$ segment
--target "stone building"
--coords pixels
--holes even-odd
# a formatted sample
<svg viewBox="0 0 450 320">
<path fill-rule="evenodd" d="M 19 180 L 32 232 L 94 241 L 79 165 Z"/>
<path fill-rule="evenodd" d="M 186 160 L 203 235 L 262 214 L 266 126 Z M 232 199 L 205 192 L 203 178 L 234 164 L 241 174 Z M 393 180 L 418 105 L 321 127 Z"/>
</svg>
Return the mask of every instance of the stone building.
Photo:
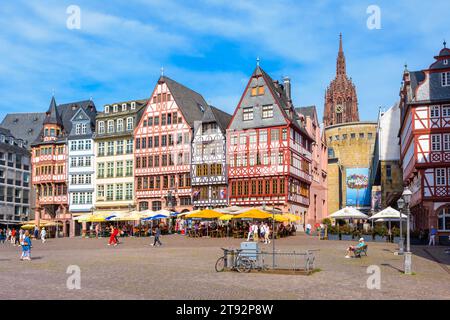
<svg viewBox="0 0 450 320">
<path fill-rule="evenodd" d="M 400 139 L 400 158 L 403 171 L 403 180 L 413 193 L 410 206 L 412 215 L 412 228 L 416 230 L 428 230 L 432 227 L 437 227 L 441 242 L 447 242 L 450 234 L 450 100 L 450 51 L 444 42 L 444 48 L 434 57 L 435 61 L 426 69 L 418 71 L 410 71 L 405 69 L 403 76 L 403 82 L 400 94 L 400 106 L 401 114 L 399 135 Z"/>
<path fill-rule="evenodd" d="M 96 121 L 96 131 L 94 135 L 95 161 L 96 174 L 95 181 L 96 192 L 95 201 L 95 213 L 113 212 L 126 213 L 136 209 L 134 182 L 134 131 L 142 116 L 147 100 L 134 100 L 123 102 L 110 104 L 104 106 L 104 111 L 97 114 Z"/>
<path fill-rule="evenodd" d="M 351 79 L 347 76 L 346 69 L 346 62 L 342 42 L 342 35 L 340 35 L 339 51 L 338 54 L 336 68 L 336 77 L 330 84 L 326 91 L 325 98 L 325 106 L 323 119 L 325 127 L 338 124 L 350 122 L 355 122 L 359 121 L 358 104 L 356 88 Z"/>
<path fill-rule="evenodd" d="M 30 172 L 31 168 L 30 153 L 23 140 L 15 138 L 11 133 L 10 130 L 0 127 L 0 227 L 15 225 L 23 221 L 27 221 L 30 213 Z"/>
<path fill-rule="evenodd" d="M 346 206 L 356 207 L 360 209 L 369 211 L 371 203 L 371 187 L 369 184 L 369 169 L 371 165 L 377 129 L 377 122 L 355 122 L 330 126 L 325 129 L 325 136 L 328 147 L 328 211 L 330 214 L 335 212 Z"/>
</svg>

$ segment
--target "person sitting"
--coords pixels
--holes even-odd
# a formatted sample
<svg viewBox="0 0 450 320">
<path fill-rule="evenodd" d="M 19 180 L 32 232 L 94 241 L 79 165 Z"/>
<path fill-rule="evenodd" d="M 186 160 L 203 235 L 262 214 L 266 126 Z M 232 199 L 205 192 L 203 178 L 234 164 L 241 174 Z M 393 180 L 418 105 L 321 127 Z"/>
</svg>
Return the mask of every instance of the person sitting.
<svg viewBox="0 0 450 320">
<path fill-rule="evenodd" d="M 366 244 L 364 238 L 360 238 L 359 241 L 359 242 L 356 246 L 352 246 L 348 247 L 346 256 L 344 257 L 347 258 L 351 258 L 350 255 L 351 252 L 355 252 L 356 249 L 359 249 L 365 246 L 366 246 Z"/>
</svg>

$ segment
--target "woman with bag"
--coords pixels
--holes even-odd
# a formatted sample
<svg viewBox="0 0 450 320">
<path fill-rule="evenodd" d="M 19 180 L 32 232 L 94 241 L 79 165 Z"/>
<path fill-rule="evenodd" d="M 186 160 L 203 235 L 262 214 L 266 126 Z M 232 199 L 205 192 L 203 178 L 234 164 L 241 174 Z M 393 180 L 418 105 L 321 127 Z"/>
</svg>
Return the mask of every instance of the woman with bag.
<svg viewBox="0 0 450 320">
<path fill-rule="evenodd" d="M 31 239 L 30 239 L 28 230 L 27 230 L 24 235 L 22 242 L 20 243 L 22 247 L 22 254 L 20 260 L 26 260 L 31 261 Z"/>
</svg>

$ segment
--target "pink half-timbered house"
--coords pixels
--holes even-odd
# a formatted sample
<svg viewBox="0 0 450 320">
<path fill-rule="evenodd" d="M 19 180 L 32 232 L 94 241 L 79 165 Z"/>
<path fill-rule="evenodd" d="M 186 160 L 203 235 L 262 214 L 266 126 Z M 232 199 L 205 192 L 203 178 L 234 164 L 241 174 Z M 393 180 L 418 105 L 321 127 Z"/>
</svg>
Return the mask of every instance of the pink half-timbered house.
<svg viewBox="0 0 450 320">
<path fill-rule="evenodd" d="M 444 47 L 439 55 L 435 57 L 436 61 L 426 70 L 412 72 L 405 70 L 403 77 L 403 84 L 400 94 L 401 121 L 400 134 L 401 158 L 403 170 L 404 183 L 410 188 L 413 193 L 411 202 L 412 222 L 412 227 L 417 230 L 428 230 L 432 227 L 437 228 L 440 235 L 445 236 L 450 235 L 450 49 Z"/>
<path fill-rule="evenodd" d="M 191 166 L 191 145 L 195 121 L 201 121 L 208 104 L 201 95 L 165 76 L 161 76 L 150 98 L 141 120 L 135 130 L 135 176 L 136 200 L 139 210 L 151 209 L 155 211 L 163 209 L 171 210 L 180 212 L 192 209 Z"/>
</svg>

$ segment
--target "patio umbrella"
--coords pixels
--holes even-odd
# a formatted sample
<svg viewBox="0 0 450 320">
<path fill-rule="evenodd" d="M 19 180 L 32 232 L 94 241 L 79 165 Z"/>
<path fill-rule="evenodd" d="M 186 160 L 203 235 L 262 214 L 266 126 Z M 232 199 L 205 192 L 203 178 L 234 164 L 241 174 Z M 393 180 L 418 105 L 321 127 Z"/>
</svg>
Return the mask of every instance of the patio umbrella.
<svg viewBox="0 0 450 320">
<path fill-rule="evenodd" d="M 283 214 L 283 216 L 284 216 L 291 222 L 293 222 L 301 220 L 301 217 L 290 213 L 286 213 L 288 214 Z"/>
<path fill-rule="evenodd" d="M 162 219 L 166 219 L 168 217 L 166 216 L 161 214 L 157 214 L 155 215 L 154 215 L 150 217 L 143 218 L 142 221 L 150 221 Z"/>
<path fill-rule="evenodd" d="M 400 220 L 400 212 L 396 210 L 391 207 L 389 207 L 385 209 L 370 217 L 369 219 L 379 221 L 379 219 L 385 219 L 385 221 L 389 220 L 393 221 L 397 221 Z M 401 215 L 402 219 L 406 219 L 408 217 L 407 216 L 403 214 Z"/>
<path fill-rule="evenodd" d="M 272 214 L 270 214 L 262 210 L 258 209 L 250 209 L 243 213 L 237 215 L 232 218 L 233 219 L 268 219 L 272 218 Z"/>
<path fill-rule="evenodd" d="M 219 220 L 223 221 L 227 221 L 231 220 L 234 216 L 234 215 L 229 214 L 226 214 L 222 215 L 220 218 L 219 216 Z"/>
<path fill-rule="evenodd" d="M 197 212 L 193 212 L 184 216 L 188 219 L 192 218 L 203 219 L 216 219 L 222 217 L 224 214 L 217 211 L 208 209 L 204 209 Z"/>
<path fill-rule="evenodd" d="M 355 208 L 351 207 L 346 207 L 330 215 L 329 217 L 335 219 L 368 219 L 369 217 Z"/>
</svg>

